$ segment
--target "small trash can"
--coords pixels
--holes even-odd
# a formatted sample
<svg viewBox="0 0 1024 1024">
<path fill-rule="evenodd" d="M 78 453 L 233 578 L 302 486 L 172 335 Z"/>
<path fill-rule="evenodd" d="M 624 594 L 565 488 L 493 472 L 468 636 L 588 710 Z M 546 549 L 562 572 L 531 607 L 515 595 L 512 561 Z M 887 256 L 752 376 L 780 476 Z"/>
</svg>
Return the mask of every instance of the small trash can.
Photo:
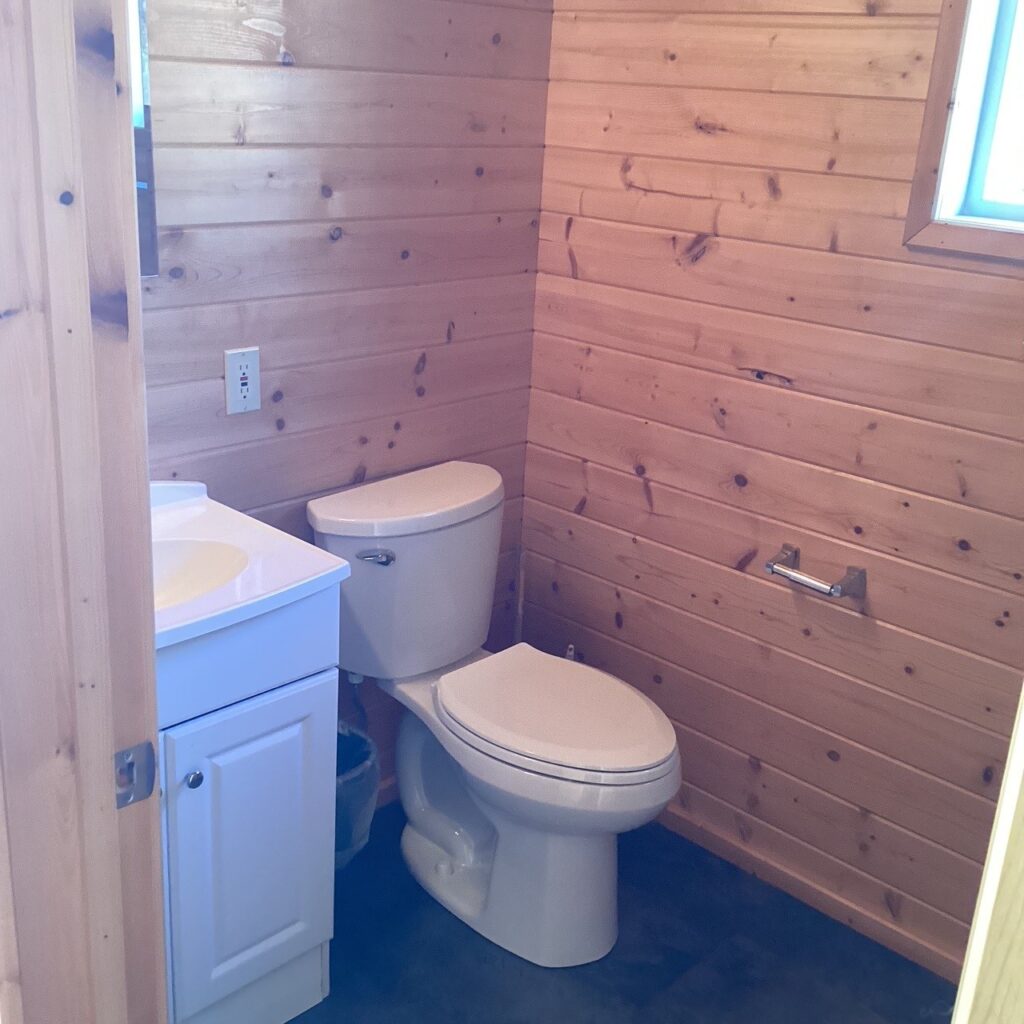
<svg viewBox="0 0 1024 1024">
<path fill-rule="evenodd" d="M 348 726 L 340 726 L 337 738 L 336 821 L 335 856 L 336 869 L 344 868 L 367 843 L 375 810 L 380 777 L 379 761 L 376 746 L 372 739 L 361 731 Z"/>
</svg>

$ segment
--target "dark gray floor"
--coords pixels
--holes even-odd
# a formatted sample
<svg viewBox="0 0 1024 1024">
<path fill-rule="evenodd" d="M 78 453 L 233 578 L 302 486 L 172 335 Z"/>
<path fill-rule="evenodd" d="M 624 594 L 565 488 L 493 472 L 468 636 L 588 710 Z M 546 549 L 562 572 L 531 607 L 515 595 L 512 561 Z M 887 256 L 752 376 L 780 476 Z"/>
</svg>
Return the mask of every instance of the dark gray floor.
<svg viewBox="0 0 1024 1024">
<path fill-rule="evenodd" d="M 611 954 L 597 964 L 553 971 L 531 965 L 487 942 L 439 906 L 413 881 L 402 861 L 398 845 L 403 819 L 397 804 L 378 813 L 370 845 L 338 876 L 331 998 L 298 1019 L 303 1024 L 661 1024 L 938 1024 L 951 1018 L 953 986 L 654 824 L 620 838 L 620 939 Z"/>
</svg>

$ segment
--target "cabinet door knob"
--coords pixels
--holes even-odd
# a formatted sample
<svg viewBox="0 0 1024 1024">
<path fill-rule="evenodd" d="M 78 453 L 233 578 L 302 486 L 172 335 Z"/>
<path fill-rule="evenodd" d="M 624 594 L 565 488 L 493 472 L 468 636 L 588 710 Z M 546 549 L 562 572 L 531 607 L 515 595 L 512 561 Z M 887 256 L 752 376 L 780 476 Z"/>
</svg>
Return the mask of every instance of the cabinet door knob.
<svg viewBox="0 0 1024 1024">
<path fill-rule="evenodd" d="M 202 771 L 194 771 L 187 774 L 185 778 L 185 783 L 189 789 L 197 789 L 204 783 L 204 776 Z"/>
</svg>

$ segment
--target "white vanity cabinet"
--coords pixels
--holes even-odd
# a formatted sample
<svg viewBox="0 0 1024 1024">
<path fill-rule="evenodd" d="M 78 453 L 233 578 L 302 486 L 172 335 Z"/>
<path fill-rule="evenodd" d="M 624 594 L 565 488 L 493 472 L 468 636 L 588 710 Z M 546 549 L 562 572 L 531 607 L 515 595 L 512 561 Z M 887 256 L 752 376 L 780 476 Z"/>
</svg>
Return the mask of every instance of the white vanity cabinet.
<svg viewBox="0 0 1024 1024">
<path fill-rule="evenodd" d="M 328 950 L 333 928 L 334 839 L 338 674 L 339 585 L 335 584 L 219 630 L 157 649 L 157 671 L 170 1019 L 174 1024 L 283 1024 L 327 997 L 329 986 Z"/>
<path fill-rule="evenodd" d="M 156 673 L 169 1021 L 173 1024 L 284 1024 L 324 999 L 329 991 L 329 943 L 333 929 L 334 843 L 340 587 L 351 571 L 346 562 L 209 498 L 203 483 L 174 481 L 151 484 L 156 648 Z"/>
<path fill-rule="evenodd" d="M 331 938 L 333 918 L 335 767 L 337 720 L 337 670 L 331 670 L 168 729 L 162 738 L 167 779 L 166 806 L 171 953 L 176 1017 L 184 1021 L 311 951 L 315 952 Z"/>
</svg>

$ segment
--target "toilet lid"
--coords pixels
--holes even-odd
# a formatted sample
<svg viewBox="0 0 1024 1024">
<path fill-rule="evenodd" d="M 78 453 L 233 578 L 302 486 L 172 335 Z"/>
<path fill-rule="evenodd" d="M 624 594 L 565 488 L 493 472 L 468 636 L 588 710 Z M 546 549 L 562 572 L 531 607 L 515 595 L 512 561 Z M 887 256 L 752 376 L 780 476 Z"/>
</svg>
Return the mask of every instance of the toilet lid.
<svg viewBox="0 0 1024 1024">
<path fill-rule="evenodd" d="M 624 682 L 592 667 L 543 653 L 524 643 L 441 676 L 436 688 L 439 709 L 464 728 L 492 744 L 525 757 L 557 765 L 602 772 L 634 772 L 653 767 L 669 760 L 676 748 L 676 735 L 667 717 L 652 701 Z"/>
</svg>

